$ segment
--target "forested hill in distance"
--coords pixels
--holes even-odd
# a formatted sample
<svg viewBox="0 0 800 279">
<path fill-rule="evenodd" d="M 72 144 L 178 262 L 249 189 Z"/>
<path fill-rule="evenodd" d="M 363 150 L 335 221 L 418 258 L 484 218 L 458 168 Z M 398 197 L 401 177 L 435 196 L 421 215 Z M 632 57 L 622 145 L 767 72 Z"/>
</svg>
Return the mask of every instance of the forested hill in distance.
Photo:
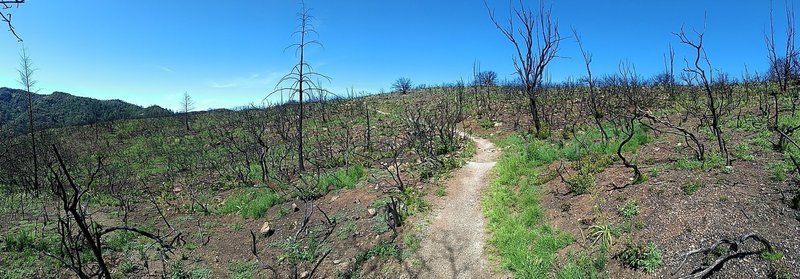
<svg viewBox="0 0 800 279">
<path fill-rule="evenodd" d="M 136 118 L 143 118 L 165 116 L 172 115 L 171 111 L 155 105 L 146 108 L 119 100 L 99 100 L 85 97 L 81 97 L 61 92 L 55 92 L 51 94 L 33 94 L 33 105 L 35 126 L 37 130 L 42 129 L 91 124 L 97 122 Z M 22 90 L 0 87 L 0 128 L 12 130 L 13 132 L 20 133 L 28 131 L 27 92 Z"/>
</svg>

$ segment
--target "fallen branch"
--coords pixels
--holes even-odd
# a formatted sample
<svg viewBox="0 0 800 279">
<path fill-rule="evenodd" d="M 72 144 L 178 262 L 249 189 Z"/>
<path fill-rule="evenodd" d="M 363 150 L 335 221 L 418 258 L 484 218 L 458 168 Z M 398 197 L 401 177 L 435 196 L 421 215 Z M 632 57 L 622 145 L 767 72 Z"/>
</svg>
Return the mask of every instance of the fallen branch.
<svg viewBox="0 0 800 279">
<path fill-rule="evenodd" d="M 742 253 L 744 252 L 738 252 L 740 246 L 743 246 L 747 240 L 752 239 L 763 244 L 768 252 L 773 253 L 774 251 L 772 245 L 765 239 L 753 233 L 748 233 L 740 236 L 736 239 L 723 239 L 719 240 L 710 246 L 704 247 L 694 250 L 688 252 L 683 255 L 683 260 L 679 266 L 675 270 L 672 274 L 679 272 L 690 256 L 697 254 L 707 254 L 721 245 L 729 245 L 729 251 L 735 252 L 733 254 L 725 255 L 721 255 L 710 265 L 704 269 L 699 268 L 687 275 L 680 277 L 682 279 L 691 279 L 704 278 L 717 269 L 721 268 L 722 264 L 732 258 L 755 254 L 754 252 Z"/>
</svg>

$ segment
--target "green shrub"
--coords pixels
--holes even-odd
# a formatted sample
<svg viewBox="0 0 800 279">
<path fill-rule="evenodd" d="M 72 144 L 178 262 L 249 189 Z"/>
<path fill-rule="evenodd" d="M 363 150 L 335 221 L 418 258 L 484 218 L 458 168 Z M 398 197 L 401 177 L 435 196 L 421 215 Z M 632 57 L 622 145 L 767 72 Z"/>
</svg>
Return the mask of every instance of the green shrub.
<svg viewBox="0 0 800 279">
<path fill-rule="evenodd" d="M 635 199 L 631 199 L 626 202 L 624 206 L 618 209 L 618 213 L 623 217 L 627 219 L 630 219 L 636 216 L 639 212 L 639 208 L 637 203 Z"/>
<path fill-rule="evenodd" d="M 580 158 L 575 164 L 575 168 L 579 173 L 590 174 L 596 174 L 602 172 L 607 167 L 613 163 L 610 157 L 605 155 L 601 155 L 596 153 L 591 153 Z"/>
<path fill-rule="evenodd" d="M 691 181 L 693 182 L 686 183 L 683 187 L 683 191 L 686 195 L 690 195 L 694 193 L 699 190 L 702 186 L 702 185 L 700 182 L 696 181 Z"/>
<path fill-rule="evenodd" d="M 623 264 L 634 269 L 639 269 L 649 273 L 654 273 L 658 268 L 662 266 L 662 256 L 663 252 L 652 242 L 647 244 L 628 244 L 624 251 L 619 256 L 619 257 Z"/>
<path fill-rule="evenodd" d="M 594 188 L 595 184 L 595 178 L 593 174 L 589 173 L 583 174 L 579 173 L 570 177 L 566 180 L 568 188 L 569 188 L 571 193 L 575 195 L 581 195 L 590 192 Z"/>
<path fill-rule="evenodd" d="M 490 129 L 494 127 L 494 122 L 490 119 L 486 118 L 482 118 L 478 120 L 479 124 L 480 127 L 484 129 Z"/>
<path fill-rule="evenodd" d="M 772 175 L 771 179 L 776 182 L 782 182 L 786 180 L 786 171 L 785 164 L 782 162 L 776 162 L 778 163 L 773 163 L 769 165 L 769 167 L 772 171 Z"/>
<path fill-rule="evenodd" d="M 612 246 L 614 237 L 618 234 L 612 225 L 603 222 L 603 223 L 593 225 L 589 227 L 589 234 L 592 239 L 593 237 L 593 245 L 597 245 L 599 242 L 602 246 L 601 247 L 607 248 Z"/>
<path fill-rule="evenodd" d="M 749 152 L 749 145 L 746 143 L 741 143 L 735 146 L 735 151 L 734 155 L 739 159 L 745 161 L 752 161 L 754 160 L 754 156 Z"/>
</svg>

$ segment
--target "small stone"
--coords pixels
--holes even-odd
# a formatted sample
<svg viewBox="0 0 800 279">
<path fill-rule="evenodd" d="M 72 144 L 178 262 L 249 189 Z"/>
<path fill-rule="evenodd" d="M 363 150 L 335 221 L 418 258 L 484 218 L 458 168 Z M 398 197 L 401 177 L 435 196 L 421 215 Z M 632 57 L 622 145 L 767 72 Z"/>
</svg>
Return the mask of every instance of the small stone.
<svg viewBox="0 0 800 279">
<path fill-rule="evenodd" d="M 173 192 L 176 193 L 180 193 L 182 190 L 182 188 L 180 187 L 175 187 L 174 189 L 173 187 Z"/>
<path fill-rule="evenodd" d="M 300 278 L 308 278 L 309 274 L 309 272 L 308 271 L 304 271 L 300 273 Z"/>
<path fill-rule="evenodd" d="M 333 196 L 332 198 L 331 196 L 330 202 L 332 202 L 336 201 L 339 197 L 340 196 Z"/>
<path fill-rule="evenodd" d="M 501 122 L 494 122 L 494 127 L 499 127 L 503 126 L 503 123 Z"/>
<path fill-rule="evenodd" d="M 372 217 L 373 217 L 377 215 L 377 210 L 376 210 L 373 208 L 369 208 L 367 211 L 371 218 Z"/>
<path fill-rule="evenodd" d="M 274 232 L 274 231 L 270 226 L 269 222 L 265 222 L 262 226 L 260 230 L 260 233 L 265 237 L 271 236 Z"/>
<path fill-rule="evenodd" d="M 296 203 L 292 203 L 291 208 L 292 206 L 292 211 L 295 212 L 299 211 L 299 208 Z"/>
<path fill-rule="evenodd" d="M 334 259 L 333 264 L 339 265 L 337 264 L 341 263 L 341 260 L 335 260 Z"/>
</svg>

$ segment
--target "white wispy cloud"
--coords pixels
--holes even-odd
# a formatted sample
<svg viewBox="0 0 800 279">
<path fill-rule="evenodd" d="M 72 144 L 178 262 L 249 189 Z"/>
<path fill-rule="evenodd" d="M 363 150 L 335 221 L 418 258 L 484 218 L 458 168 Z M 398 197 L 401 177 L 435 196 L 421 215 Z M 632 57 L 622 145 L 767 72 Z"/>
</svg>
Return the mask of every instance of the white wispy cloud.
<svg viewBox="0 0 800 279">
<path fill-rule="evenodd" d="M 223 80 L 211 80 L 207 82 L 208 86 L 219 89 L 220 88 L 231 88 L 254 89 L 265 89 L 274 87 L 283 74 L 279 72 L 271 72 L 267 73 L 252 73 Z"/>
<path fill-rule="evenodd" d="M 157 64 L 146 64 L 148 65 L 144 65 L 144 67 L 149 68 L 156 69 L 165 72 L 169 73 L 173 73 L 176 72 L 172 69 L 166 66 Z"/>
</svg>

